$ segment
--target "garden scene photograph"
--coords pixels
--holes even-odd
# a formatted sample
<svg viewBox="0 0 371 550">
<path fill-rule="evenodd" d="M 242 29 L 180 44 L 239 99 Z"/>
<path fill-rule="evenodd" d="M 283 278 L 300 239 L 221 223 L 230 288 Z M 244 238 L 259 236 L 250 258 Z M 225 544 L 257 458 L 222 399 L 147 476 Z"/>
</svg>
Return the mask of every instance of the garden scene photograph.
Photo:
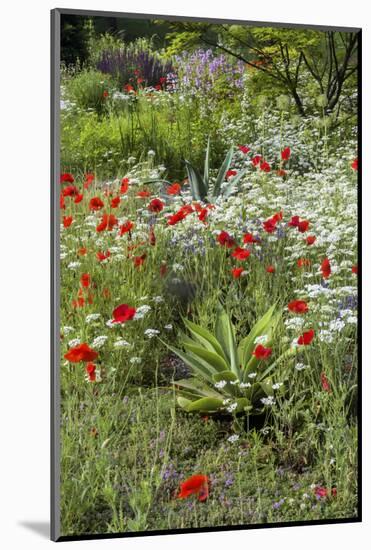
<svg viewBox="0 0 371 550">
<path fill-rule="evenodd" d="M 60 15 L 60 174 L 57 193 L 60 207 L 60 311 L 60 398 L 60 531 L 62 536 L 147 533 L 338 520 L 356 521 L 359 516 L 358 458 L 358 245 L 359 31 L 250 23 L 127 16 Z"/>
</svg>

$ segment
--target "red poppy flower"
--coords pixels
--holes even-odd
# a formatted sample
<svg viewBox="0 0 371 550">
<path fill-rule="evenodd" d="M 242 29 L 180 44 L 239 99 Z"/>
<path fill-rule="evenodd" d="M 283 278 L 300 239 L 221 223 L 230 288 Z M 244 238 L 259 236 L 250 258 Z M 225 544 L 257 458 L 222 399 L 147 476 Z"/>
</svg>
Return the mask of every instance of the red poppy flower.
<svg viewBox="0 0 371 550">
<path fill-rule="evenodd" d="M 283 217 L 283 211 L 282 211 L 275 213 L 272 219 L 276 222 L 281 221 L 282 221 Z"/>
<path fill-rule="evenodd" d="M 316 332 L 312 329 L 308 330 L 310 331 L 305 332 L 298 338 L 297 343 L 300 345 L 309 345 L 312 341 L 314 337 L 315 333 Z"/>
<path fill-rule="evenodd" d="M 258 344 L 252 354 L 253 355 L 258 359 L 261 360 L 266 359 L 271 355 L 272 351 L 272 349 L 271 348 L 267 348 L 260 344 Z"/>
<path fill-rule="evenodd" d="M 352 169 L 356 170 L 357 172 L 358 168 L 358 158 L 355 158 L 352 163 L 351 165 Z"/>
<path fill-rule="evenodd" d="M 230 255 L 234 258 L 241 261 L 245 260 L 250 256 L 250 252 L 249 250 L 238 247 L 233 251 L 234 252 Z"/>
<path fill-rule="evenodd" d="M 303 233 L 307 231 L 310 222 L 307 220 L 303 220 L 299 222 L 298 227 L 299 232 Z"/>
<path fill-rule="evenodd" d="M 74 178 L 72 174 L 68 173 L 62 173 L 60 176 L 60 182 L 63 183 L 72 183 L 74 182 Z"/>
<path fill-rule="evenodd" d="M 250 150 L 250 148 L 248 146 L 244 145 L 238 145 L 239 149 L 243 154 L 247 154 Z"/>
<path fill-rule="evenodd" d="M 236 267 L 231 270 L 233 278 L 237 279 L 238 277 L 239 279 L 244 271 L 244 268 L 240 267 Z"/>
<path fill-rule="evenodd" d="M 266 271 L 269 273 L 274 273 L 275 271 L 275 267 L 272 265 L 270 265 L 266 267 Z"/>
<path fill-rule="evenodd" d="M 90 286 L 91 280 L 90 274 L 86 273 L 83 273 L 81 276 L 80 281 L 81 284 L 84 288 L 88 288 Z"/>
<path fill-rule="evenodd" d="M 291 220 L 288 223 L 289 226 L 294 227 L 298 227 L 300 223 L 300 217 L 298 216 L 292 216 Z"/>
<path fill-rule="evenodd" d="M 110 206 L 111 204 L 111 208 L 117 208 L 119 205 L 121 201 L 120 197 L 118 196 L 116 197 L 114 197 L 111 201 Z"/>
<path fill-rule="evenodd" d="M 155 246 L 156 244 L 156 238 L 155 233 L 153 227 L 154 226 L 151 226 L 149 232 L 149 242 L 151 246 Z"/>
<path fill-rule="evenodd" d="M 166 262 L 163 261 L 160 266 L 160 276 L 163 277 L 165 276 L 168 270 L 166 263 Z"/>
<path fill-rule="evenodd" d="M 206 500 L 209 497 L 208 479 L 207 475 L 201 475 L 197 474 L 190 477 L 186 480 L 180 484 L 180 491 L 176 498 L 182 499 L 190 497 L 191 495 L 195 495 L 201 502 Z"/>
<path fill-rule="evenodd" d="M 324 372 L 321 372 L 320 379 L 321 377 L 321 385 L 323 390 L 329 393 L 331 393 L 331 389 L 330 384 L 326 375 Z"/>
<path fill-rule="evenodd" d="M 183 212 L 186 215 L 192 214 L 194 211 L 194 209 L 192 205 L 190 204 L 186 204 L 182 206 L 179 211 Z"/>
<path fill-rule="evenodd" d="M 144 253 L 142 255 L 133 257 L 133 262 L 135 267 L 138 268 L 142 266 L 148 254 Z"/>
<path fill-rule="evenodd" d="M 109 92 L 106 90 L 104 90 L 102 96 L 104 97 L 102 98 L 107 98 L 109 96 Z"/>
<path fill-rule="evenodd" d="M 130 232 L 133 228 L 134 227 L 134 223 L 128 220 L 124 224 L 120 226 L 120 233 L 119 231 L 120 236 L 122 236 L 126 233 Z"/>
<path fill-rule="evenodd" d="M 113 323 L 124 323 L 134 318 L 136 311 L 136 309 L 126 304 L 121 304 L 113 310 L 112 317 L 113 315 Z"/>
<path fill-rule="evenodd" d="M 231 169 L 226 172 L 226 177 L 227 181 L 230 177 L 233 177 L 237 175 L 237 171 L 232 169 Z"/>
<path fill-rule="evenodd" d="M 287 161 L 289 160 L 291 155 L 291 151 L 290 147 L 287 147 L 281 151 L 281 158 L 283 161 Z"/>
<path fill-rule="evenodd" d="M 261 171 L 265 172 L 267 173 L 271 171 L 271 168 L 268 162 L 267 161 L 263 161 L 260 163 L 260 167 Z"/>
<path fill-rule="evenodd" d="M 125 84 L 127 85 L 124 85 L 123 89 L 127 92 L 133 92 L 135 91 L 133 86 L 129 84 Z"/>
<path fill-rule="evenodd" d="M 309 247 L 310 246 L 314 244 L 316 240 L 316 236 L 308 236 L 306 239 L 306 243 Z"/>
<path fill-rule="evenodd" d="M 301 268 L 305 266 L 310 266 L 311 264 L 311 263 L 310 259 L 306 258 L 300 258 L 299 260 L 298 258 L 297 265 L 300 269 Z"/>
<path fill-rule="evenodd" d="M 80 194 L 76 195 L 74 199 L 74 203 L 76 204 L 80 203 L 83 199 L 83 194 Z"/>
<path fill-rule="evenodd" d="M 328 496 L 328 492 L 326 488 L 324 487 L 317 486 L 314 490 L 315 496 L 319 498 L 324 498 Z"/>
<path fill-rule="evenodd" d="M 120 194 L 124 194 L 128 191 L 129 187 L 129 178 L 123 178 L 121 182 L 120 193 Z"/>
<path fill-rule="evenodd" d="M 358 273 L 358 265 L 353 265 L 352 268 L 352 273 L 357 275 Z"/>
<path fill-rule="evenodd" d="M 306 302 L 302 300 L 292 300 L 288 305 L 288 309 L 292 312 L 299 314 L 305 313 L 308 312 L 308 306 Z"/>
<path fill-rule="evenodd" d="M 111 254 L 109 250 L 108 250 L 105 252 L 98 251 L 96 255 L 96 256 L 99 261 L 103 261 L 109 258 Z"/>
<path fill-rule="evenodd" d="M 288 174 L 287 173 L 284 169 L 278 169 L 276 172 L 277 176 L 284 177 Z"/>
<path fill-rule="evenodd" d="M 83 361 L 85 362 L 94 361 L 98 357 L 98 353 L 89 347 L 88 343 L 82 343 L 70 349 L 63 357 L 72 363 L 75 363 Z"/>
<path fill-rule="evenodd" d="M 262 159 L 262 156 L 261 155 L 257 155 L 253 157 L 251 161 L 253 165 L 253 166 L 257 167 Z"/>
<path fill-rule="evenodd" d="M 103 208 L 104 206 L 104 202 L 98 197 L 92 197 L 89 203 L 89 209 L 92 211 L 97 211 Z"/>
<path fill-rule="evenodd" d="M 64 216 L 63 219 L 63 224 L 64 228 L 69 228 L 73 221 L 73 217 L 71 216 Z"/>
<path fill-rule="evenodd" d="M 277 222 L 274 218 L 269 218 L 269 219 L 263 222 L 263 226 L 264 230 L 268 233 L 272 233 L 276 230 L 276 226 Z"/>
<path fill-rule="evenodd" d="M 322 263 L 321 265 L 321 269 L 323 278 L 328 278 L 331 274 L 331 267 L 330 262 L 328 258 L 325 258 Z"/>
<path fill-rule="evenodd" d="M 137 192 L 136 196 L 139 198 L 148 198 L 151 194 L 150 192 L 146 190 L 142 190 L 142 191 Z"/>
<path fill-rule="evenodd" d="M 95 382 L 96 380 L 96 366 L 95 364 L 90 362 L 91 363 L 87 363 L 85 367 L 85 370 L 88 376 L 89 381 L 91 382 Z"/>
<path fill-rule="evenodd" d="M 64 197 L 73 197 L 78 195 L 79 193 L 79 192 L 76 186 L 71 185 L 66 187 L 62 190 L 62 193 Z"/>
<path fill-rule="evenodd" d="M 60 207 L 61 209 L 65 209 L 65 202 L 62 192 L 60 195 Z"/>
<path fill-rule="evenodd" d="M 173 183 L 173 184 L 167 187 L 166 192 L 169 195 L 177 195 L 180 193 L 181 189 L 181 185 L 178 183 Z"/>
<path fill-rule="evenodd" d="M 202 208 L 199 213 L 198 215 L 198 219 L 203 222 L 204 222 L 208 215 L 209 211 L 207 208 Z"/>
<path fill-rule="evenodd" d="M 254 238 L 253 234 L 249 233 L 245 233 L 243 237 L 243 242 L 246 244 L 255 243 L 259 242 L 258 240 Z"/>
<path fill-rule="evenodd" d="M 85 300 L 83 296 L 80 296 L 76 299 L 72 300 L 72 307 L 75 308 L 80 308 L 84 306 L 85 304 Z"/>
<path fill-rule="evenodd" d="M 232 248 L 236 244 L 234 239 L 230 236 L 228 232 L 224 231 L 220 231 L 222 232 L 217 236 L 217 240 L 218 242 L 221 246 L 225 246 L 227 248 Z"/>
<path fill-rule="evenodd" d="M 167 77 L 163 76 L 165 77 L 160 77 L 159 79 L 159 83 L 161 84 L 165 84 L 167 80 Z"/>
<path fill-rule="evenodd" d="M 172 215 L 167 218 L 167 221 L 168 225 L 174 225 L 181 221 L 186 217 L 186 213 L 180 209 L 179 211 Z"/>
<path fill-rule="evenodd" d="M 88 189 L 92 183 L 94 181 L 95 177 L 93 173 L 89 173 L 85 175 L 85 180 L 83 184 L 84 189 Z"/>
<path fill-rule="evenodd" d="M 109 214 L 104 214 L 99 224 L 96 228 L 96 231 L 99 232 L 106 230 L 111 231 L 113 228 L 115 226 L 119 223 L 116 217 L 112 214 L 108 215 Z"/>
<path fill-rule="evenodd" d="M 87 248 L 85 247 L 83 247 L 81 248 L 77 251 L 77 254 L 80 256 L 85 256 L 87 253 Z"/>
<path fill-rule="evenodd" d="M 164 203 L 159 199 L 157 198 L 155 198 L 151 200 L 148 206 L 148 209 L 149 211 L 154 213 L 158 213 L 162 211 L 164 207 Z"/>
</svg>

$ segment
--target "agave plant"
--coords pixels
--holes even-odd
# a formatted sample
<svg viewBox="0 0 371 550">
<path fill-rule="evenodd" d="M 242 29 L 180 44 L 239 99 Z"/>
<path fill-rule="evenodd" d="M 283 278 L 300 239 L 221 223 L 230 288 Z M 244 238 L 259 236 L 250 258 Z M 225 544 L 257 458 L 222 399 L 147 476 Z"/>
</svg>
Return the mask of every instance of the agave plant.
<svg viewBox="0 0 371 550">
<path fill-rule="evenodd" d="M 207 202 L 212 199 L 216 199 L 220 195 L 227 197 L 237 191 L 236 185 L 246 172 L 246 169 L 242 170 L 229 180 L 229 184 L 227 188 L 223 188 L 222 185 L 225 180 L 228 171 L 231 165 L 233 154 L 233 145 L 229 150 L 219 170 L 214 184 L 210 187 L 209 170 L 210 146 L 210 139 L 208 139 L 204 164 L 204 173 L 202 177 L 198 169 L 185 159 L 186 169 L 191 192 L 193 200 Z M 160 183 L 164 186 L 161 195 L 166 201 L 170 198 L 166 193 L 166 188 L 172 183 L 164 179 L 150 179 L 152 180 L 143 181 L 142 184 Z"/>
<path fill-rule="evenodd" d="M 262 412 L 265 403 L 272 402 L 274 392 L 271 374 L 281 360 L 294 352 L 291 348 L 281 355 L 276 361 L 260 360 L 253 354 L 259 341 L 263 340 L 267 347 L 272 343 L 273 335 L 281 316 L 281 312 L 277 312 L 274 304 L 253 327 L 248 335 L 237 346 L 235 327 L 225 310 L 220 306 L 217 313 L 215 328 L 215 335 L 206 329 L 188 320 L 183 320 L 191 336 L 182 336 L 183 351 L 168 345 L 168 347 L 190 367 L 193 374 L 191 378 L 173 381 L 178 403 L 187 412 L 234 414 L 258 414 Z M 283 385 L 279 391 L 283 392 Z"/>
<path fill-rule="evenodd" d="M 243 175 L 245 174 L 246 170 L 242 170 L 230 180 L 230 184 L 227 189 L 223 191 L 222 185 L 225 180 L 226 176 L 231 164 L 233 156 L 233 146 L 229 149 L 223 162 L 219 169 L 216 179 L 212 188 L 211 196 L 209 197 L 210 186 L 209 175 L 210 140 L 210 139 L 208 139 L 204 164 L 204 173 L 202 177 L 197 168 L 192 165 L 188 160 L 185 160 L 186 167 L 188 178 L 193 199 L 196 200 L 206 201 L 210 198 L 216 198 L 221 195 L 228 196 L 236 190 L 236 185 Z"/>
</svg>

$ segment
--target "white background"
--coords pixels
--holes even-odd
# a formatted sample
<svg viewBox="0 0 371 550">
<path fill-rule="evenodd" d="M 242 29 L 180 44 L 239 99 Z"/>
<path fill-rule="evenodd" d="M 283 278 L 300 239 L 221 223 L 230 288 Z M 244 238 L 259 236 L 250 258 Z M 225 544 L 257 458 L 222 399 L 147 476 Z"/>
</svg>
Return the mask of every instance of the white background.
<svg viewBox="0 0 371 550">
<path fill-rule="evenodd" d="M 218 4 L 211 0 L 189 0 L 175 4 L 169 0 L 137 0 L 131 3 L 109 0 L 74 0 L 57 5 L 51 1 L 7 1 L 1 7 L 0 122 L 1 155 L 0 173 L 1 303 L 0 404 L 1 408 L 0 453 L 0 545 L 5 549 L 38 549 L 53 545 L 48 539 L 49 497 L 49 191 L 49 81 L 50 33 L 49 10 L 58 7 L 212 17 L 248 20 L 363 27 L 364 133 L 363 209 L 364 217 L 363 237 L 366 247 L 369 237 L 370 182 L 369 177 L 370 123 L 370 81 L 371 21 L 366 0 L 289 0 L 252 2 L 232 0 Z M 317 526 L 203 534 L 68 543 L 73 547 L 124 547 L 131 550 L 140 548 L 167 549 L 175 545 L 181 550 L 191 546 L 195 549 L 209 545 L 218 548 L 234 546 L 285 549 L 320 549 L 330 546 L 335 549 L 366 548 L 367 539 L 371 540 L 369 494 L 371 488 L 369 471 L 370 457 L 370 382 L 367 343 L 370 329 L 368 307 L 370 300 L 370 255 L 364 249 L 364 381 L 363 385 L 364 405 L 364 524 Z"/>
</svg>

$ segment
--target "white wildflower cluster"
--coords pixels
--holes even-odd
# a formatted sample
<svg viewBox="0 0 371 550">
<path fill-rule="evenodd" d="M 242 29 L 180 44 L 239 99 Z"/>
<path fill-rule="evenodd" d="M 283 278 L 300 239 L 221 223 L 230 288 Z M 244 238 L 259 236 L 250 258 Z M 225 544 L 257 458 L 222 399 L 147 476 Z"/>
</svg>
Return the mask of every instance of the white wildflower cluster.
<svg viewBox="0 0 371 550">
<path fill-rule="evenodd" d="M 73 339 L 68 342 L 68 346 L 71 348 L 78 346 L 81 342 L 80 338 L 77 338 Z"/>
<path fill-rule="evenodd" d="M 106 342 L 108 338 L 108 336 L 106 335 L 100 335 L 96 337 L 91 344 L 91 347 L 97 349 L 103 347 Z"/>
<path fill-rule="evenodd" d="M 113 347 L 116 348 L 121 348 L 130 347 L 130 343 L 124 339 L 120 338 L 119 338 L 113 343 Z"/>
<path fill-rule="evenodd" d="M 156 329 L 149 328 L 144 331 L 144 335 L 148 338 L 151 339 L 160 334 L 160 331 Z"/>
<path fill-rule="evenodd" d="M 75 330 L 72 326 L 65 325 L 67 326 L 61 326 L 61 332 L 63 335 L 67 335 Z"/>
<path fill-rule="evenodd" d="M 260 345 L 258 344 L 263 345 L 267 343 L 269 339 L 269 336 L 265 334 L 255 337 L 254 344 Z"/>
<path fill-rule="evenodd" d="M 134 316 L 134 320 L 138 320 L 143 319 L 148 312 L 152 310 L 151 306 L 147 305 L 141 305 L 143 306 L 139 306 L 136 310 L 136 312 Z"/>
<path fill-rule="evenodd" d="M 272 406 L 276 404 L 275 399 L 271 396 L 267 396 L 269 397 L 264 397 L 260 399 L 261 403 L 265 406 Z"/>
<path fill-rule="evenodd" d="M 87 315 L 85 319 L 86 323 L 90 324 L 91 323 L 97 320 L 101 317 L 101 314 L 99 313 L 94 313 Z"/>
</svg>

